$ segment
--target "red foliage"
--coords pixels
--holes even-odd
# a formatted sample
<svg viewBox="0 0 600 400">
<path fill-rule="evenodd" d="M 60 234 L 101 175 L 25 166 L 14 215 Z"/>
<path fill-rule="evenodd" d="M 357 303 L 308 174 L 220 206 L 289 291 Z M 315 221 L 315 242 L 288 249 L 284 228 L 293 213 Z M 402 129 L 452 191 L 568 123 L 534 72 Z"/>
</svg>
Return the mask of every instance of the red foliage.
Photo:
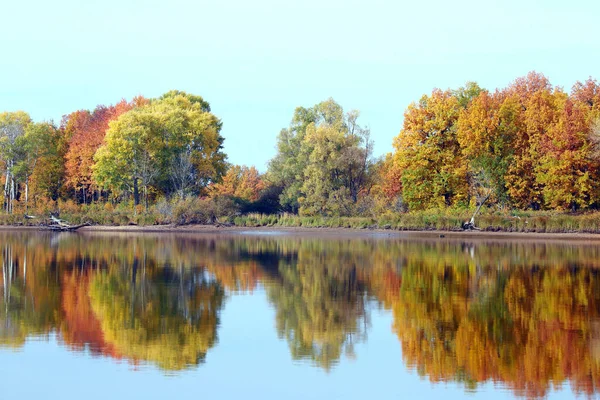
<svg viewBox="0 0 600 400">
<path fill-rule="evenodd" d="M 104 340 L 104 336 L 100 322 L 96 317 L 92 309 L 88 295 L 89 283 L 89 276 L 86 272 L 82 275 L 75 272 L 63 274 L 62 288 L 62 307 L 64 314 L 64 320 L 61 326 L 61 336 L 66 345 L 77 350 L 82 350 L 88 347 L 92 354 L 99 355 L 103 355 L 118 359 L 123 358 L 115 349 L 113 345 L 108 343 Z"/>
<path fill-rule="evenodd" d="M 98 105 L 93 112 L 85 110 L 76 111 L 63 118 L 62 127 L 68 140 L 68 148 L 65 158 L 66 182 L 69 187 L 76 190 L 83 189 L 84 193 L 94 189 L 94 183 L 92 179 L 92 167 L 94 163 L 93 156 L 103 141 L 110 122 L 135 107 L 147 104 L 147 100 L 142 97 L 136 97 L 130 103 L 123 100 L 114 105 L 108 106 Z"/>
</svg>

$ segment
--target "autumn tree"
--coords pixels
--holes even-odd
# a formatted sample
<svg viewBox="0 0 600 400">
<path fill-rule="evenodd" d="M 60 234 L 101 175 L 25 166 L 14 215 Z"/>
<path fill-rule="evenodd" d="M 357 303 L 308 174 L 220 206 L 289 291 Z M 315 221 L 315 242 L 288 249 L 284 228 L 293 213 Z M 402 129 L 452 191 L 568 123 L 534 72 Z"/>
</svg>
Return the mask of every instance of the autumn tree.
<svg viewBox="0 0 600 400">
<path fill-rule="evenodd" d="M 556 101 L 560 101 L 559 114 L 550 126 L 541 144 L 542 155 L 537 171 L 537 180 L 543 187 L 542 192 L 546 206 L 553 209 L 564 210 L 571 209 L 586 208 L 598 199 L 598 162 L 592 159 L 589 137 L 591 126 L 586 122 L 587 107 L 580 102 L 574 102 L 563 93 Z"/>
<path fill-rule="evenodd" d="M 444 207 L 466 202 L 468 197 L 467 165 L 463 157 L 457 135 L 457 122 L 461 108 L 457 98 L 449 91 L 434 90 L 430 96 L 423 96 L 418 103 L 411 104 L 405 112 L 403 127 L 400 133 L 394 140 L 394 161 L 401 171 L 402 195 L 410 209 L 422 209 L 432 207 Z"/>
<path fill-rule="evenodd" d="M 42 201 L 46 203 L 49 200 L 56 200 L 60 197 L 65 197 L 67 192 L 65 185 L 65 155 L 68 149 L 68 142 L 63 130 L 50 123 L 37 123 L 32 126 L 32 130 L 37 130 L 36 134 L 32 132 L 31 141 L 27 143 L 27 147 L 40 150 L 37 158 L 29 156 L 28 168 L 30 173 L 29 185 L 31 189 L 31 198 L 36 203 Z"/>
<path fill-rule="evenodd" d="M 492 93 L 483 90 L 461 112 L 458 122 L 457 137 L 464 156 L 468 161 L 472 190 L 477 197 L 477 191 L 483 190 L 483 196 L 494 195 L 496 201 L 507 202 L 508 198 L 505 177 L 512 158 L 514 141 L 518 132 L 514 122 L 519 106 L 515 99 L 507 96 L 500 92 Z"/>
<path fill-rule="evenodd" d="M 8 112 L 0 113 L 0 158 L 4 166 L 5 171 L 4 188 L 4 202 L 5 210 L 10 214 L 13 210 L 13 203 L 16 197 L 18 190 L 18 182 L 15 178 L 15 166 L 19 161 L 18 141 L 25 133 L 27 126 L 31 123 L 31 119 L 29 115 L 21 110 L 16 112 Z"/>
<path fill-rule="evenodd" d="M 26 129 L 24 135 L 18 137 L 15 142 L 16 153 L 18 154 L 17 162 L 14 166 L 14 175 L 20 182 L 24 182 L 25 200 L 25 210 L 27 210 L 29 203 L 31 178 L 38 168 L 38 165 L 43 163 L 49 178 L 52 173 L 51 169 L 50 160 L 58 157 L 58 146 L 59 134 L 57 129 L 51 123 L 30 123 Z M 50 186 L 53 182 L 47 182 Z"/>
<path fill-rule="evenodd" d="M 472 203 L 473 197 L 480 203 L 491 196 L 493 201 L 523 209 L 528 208 L 576 209 L 591 207 L 598 199 L 597 179 L 599 146 L 594 134 L 600 112 L 600 90 L 593 79 L 575 84 L 571 95 L 551 85 L 544 75 L 532 71 L 527 76 L 517 79 L 506 88 L 492 93 L 470 83 L 457 90 L 444 92 L 437 90 L 409 107 L 405 114 L 403 129 L 394 142 L 395 152 L 380 171 L 380 182 L 377 187 L 378 193 L 387 193 L 390 200 L 395 197 L 406 202 L 412 210 Z"/>
<path fill-rule="evenodd" d="M 69 130 L 68 134 L 69 138 L 68 150 L 65 156 L 66 178 L 66 184 L 77 192 L 81 191 L 81 200 L 85 203 L 88 197 L 95 189 L 95 183 L 92 178 L 92 168 L 94 164 L 94 155 L 103 142 L 109 123 L 120 115 L 138 105 L 145 103 L 144 98 L 137 98 L 130 103 L 123 100 L 113 106 L 97 106 L 92 112 L 85 110 L 72 113 L 63 120 L 64 129 Z"/>
<path fill-rule="evenodd" d="M 184 91 L 176 90 L 170 90 L 158 98 L 162 100 L 169 98 L 174 98 L 180 96 L 187 98 L 191 103 L 199 105 L 202 111 L 207 112 L 211 112 L 210 104 L 201 97 L 201 96 L 188 93 Z"/>
<path fill-rule="evenodd" d="M 208 188 L 209 195 L 212 197 L 221 196 L 229 196 L 253 202 L 258 200 L 262 190 L 266 188 L 266 183 L 261 175 L 254 166 L 249 167 L 234 165 L 228 169 L 221 182 L 212 184 Z"/>
<path fill-rule="evenodd" d="M 203 110 L 202 105 L 182 95 L 175 95 L 152 101 L 147 105 L 135 108 L 123 114 L 111 124 L 106 136 L 105 143 L 98 150 L 95 157 L 94 177 L 100 185 L 119 193 L 126 191 L 134 194 L 135 203 L 139 204 L 139 189 L 141 185 L 146 208 L 148 204 L 148 195 L 151 188 L 166 195 L 177 193 L 182 196 L 188 193 L 198 193 L 210 183 L 220 180 L 226 169 L 226 157 L 222 150 L 223 137 L 219 134 L 222 123 L 212 114 Z"/>
<path fill-rule="evenodd" d="M 516 105 L 518 113 L 510 111 L 513 124 L 517 130 L 513 147 L 514 152 L 505 177 L 507 188 L 512 204 L 519 208 L 528 208 L 539 209 L 543 204 L 542 192 L 543 186 L 536 178 L 535 172 L 541 155 L 541 143 L 548 127 L 552 124 L 557 111 L 555 99 L 552 86 L 547 78 L 539 73 L 531 72 L 525 77 L 516 79 L 505 91 L 511 102 L 517 102 L 510 105 L 512 111 Z"/>
</svg>

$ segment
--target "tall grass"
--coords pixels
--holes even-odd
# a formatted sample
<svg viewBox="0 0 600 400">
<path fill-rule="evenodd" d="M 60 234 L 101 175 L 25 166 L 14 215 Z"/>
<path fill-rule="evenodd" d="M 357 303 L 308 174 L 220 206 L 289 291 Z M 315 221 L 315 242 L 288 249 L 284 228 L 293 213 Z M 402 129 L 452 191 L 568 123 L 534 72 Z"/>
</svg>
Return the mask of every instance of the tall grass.
<svg viewBox="0 0 600 400">
<path fill-rule="evenodd" d="M 104 203 L 85 205 L 78 205 L 70 201 L 47 204 L 37 209 L 30 209 L 29 214 L 39 213 L 35 219 L 26 219 L 24 210 L 11 214 L 0 213 L 0 225 L 40 225 L 46 223 L 51 212 L 56 213 L 63 219 L 73 224 L 88 222 L 95 225 L 111 225 L 115 226 L 134 224 L 142 226 L 172 224 L 178 225 L 199 224 L 229 224 L 242 227 L 292 227 L 368 229 L 461 231 L 463 223 L 470 219 L 472 211 L 465 209 L 447 209 L 402 213 L 388 212 L 375 217 L 342 217 L 302 216 L 288 213 L 274 214 L 248 213 L 240 215 L 240 209 L 232 202 L 225 199 L 216 200 L 196 198 L 160 200 L 146 210 L 141 205 L 135 206 L 130 202 L 116 204 Z M 476 219 L 476 226 L 485 231 L 566 233 L 567 232 L 600 233 L 600 212 L 570 214 L 551 211 L 500 211 L 484 210 Z"/>
<path fill-rule="evenodd" d="M 387 213 L 376 218 L 360 217 L 342 217 L 300 216 L 286 213 L 277 215 L 258 214 L 254 213 L 234 217 L 230 221 L 234 226 L 251 227 L 278 227 L 345 228 L 364 229 L 415 230 L 421 231 L 432 230 L 455 231 L 462 231 L 462 224 L 471 218 L 471 214 L 467 211 L 437 211 L 402 213 Z M 579 232 L 584 233 L 600 233 L 600 212 L 575 215 L 552 212 L 532 212 L 527 214 L 517 215 L 509 213 L 491 213 L 482 215 L 476 218 L 476 226 L 484 231 L 559 233 Z"/>
</svg>

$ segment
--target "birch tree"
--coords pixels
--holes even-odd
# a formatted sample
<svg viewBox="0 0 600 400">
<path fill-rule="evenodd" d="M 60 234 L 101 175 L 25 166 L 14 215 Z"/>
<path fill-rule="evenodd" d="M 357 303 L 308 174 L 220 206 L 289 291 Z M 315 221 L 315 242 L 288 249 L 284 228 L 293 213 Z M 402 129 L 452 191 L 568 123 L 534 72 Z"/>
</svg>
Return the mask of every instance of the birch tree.
<svg viewBox="0 0 600 400">
<path fill-rule="evenodd" d="M 14 169 L 15 165 L 18 161 L 17 140 L 25 134 L 25 130 L 31 122 L 30 116 L 21 110 L 16 112 L 8 112 L 0 113 L 0 157 L 5 166 L 4 197 L 4 207 L 7 213 L 12 213 L 14 200 L 17 192 L 17 184 L 14 174 Z"/>
</svg>

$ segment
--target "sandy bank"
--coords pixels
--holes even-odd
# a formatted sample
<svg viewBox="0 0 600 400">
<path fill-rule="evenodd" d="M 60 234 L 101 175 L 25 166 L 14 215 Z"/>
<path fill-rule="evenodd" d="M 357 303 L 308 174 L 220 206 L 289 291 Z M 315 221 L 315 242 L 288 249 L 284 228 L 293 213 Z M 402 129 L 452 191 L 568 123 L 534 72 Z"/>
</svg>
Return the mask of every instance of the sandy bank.
<svg viewBox="0 0 600 400">
<path fill-rule="evenodd" d="M 420 231 L 403 231 L 379 229 L 331 228 L 295 227 L 251 227 L 200 225 L 190 225 L 178 226 L 174 225 L 130 226 L 113 226 L 95 225 L 81 228 L 76 232 L 85 234 L 102 233 L 118 233 L 122 234 L 131 233 L 203 234 L 222 235 L 289 236 L 329 238 L 379 238 L 402 239 L 419 239 L 472 240 L 545 241 L 559 242 L 564 241 L 577 241 L 596 242 L 600 245 L 600 234 L 582 233 L 492 232 L 484 231 L 440 231 L 436 230 Z M 0 231 L 45 231 L 44 227 L 34 226 L 0 226 Z"/>
<path fill-rule="evenodd" d="M 409 239 L 460 239 L 519 240 L 562 241 L 596 241 L 600 243 L 600 234 L 580 233 L 538 233 L 470 231 L 402 231 L 378 229 L 334 228 L 286 227 L 275 226 L 271 227 L 219 227 L 211 225 L 188 225 L 184 226 L 162 225 L 160 226 L 92 226 L 81 228 L 78 232 L 117 232 L 140 233 L 144 232 L 165 233 L 193 233 L 216 234 L 272 236 L 280 235 L 289 236 L 344 238 L 351 237 L 379 238 L 383 237 Z"/>
</svg>

